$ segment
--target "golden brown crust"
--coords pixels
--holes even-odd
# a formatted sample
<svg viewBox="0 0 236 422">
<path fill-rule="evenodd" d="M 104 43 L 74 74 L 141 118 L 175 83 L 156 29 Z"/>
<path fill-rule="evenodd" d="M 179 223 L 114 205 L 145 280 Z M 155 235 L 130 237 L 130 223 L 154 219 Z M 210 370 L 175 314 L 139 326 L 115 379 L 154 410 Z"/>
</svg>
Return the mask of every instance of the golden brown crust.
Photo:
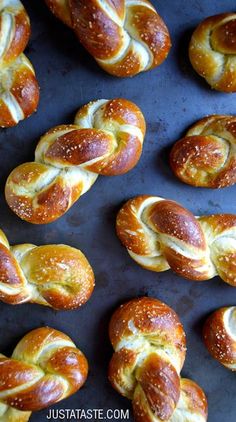
<svg viewBox="0 0 236 422">
<path fill-rule="evenodd" d="M 4 232 L 0 232 L 0 300 L 13 305 L 27 302 L 36 303 L 62 310 L 75 309 L 87 302 L 93 292 L 94 286 L 94 276 L 92 268 L 83 253 L 79 250 L 66 245 L 51 245 L 37 246 L 29 244 L 18 245 L 10 247 L 3 233 Z"/>
<path fill-rule="evenodd" d="M 226 367 L 234 371 L 236 370 L 236 306 L 226 307 L 216 310 L 213 314 L 209 316 L 204 325 L 203 332 L 203 338 L 206 346 L 210 354 L 217 360 Z"/>
<path fill-rule="evenodd" d="M 192 65 L 198 74 L 204 77 L 211 87 L 217 90 L 227 92 L 236 92 L 236 66 L 235 62 L 236 52 L 235 46 L 236 34 L 236 13 L 226 13 L 209 17 L 199 24 L 192 36 L 189 48 L 189 55 Z"/>
<path fill-rule="evenodd" d="M 28 43 L 30 36 L 30 23 L 29 18 L 25 9 L 20 1 L 16 0 L 13 2 L 5 2 L 5 7 L 1 9 L 0 14 L 0 30 L 2 31 L 3 29 L 7 30 L 10 36 L 9 43 L 3 47 L 5 47 L 0 58 L 1 68 L 9 66 L 25 49 Z M 12 21 L 13 19 L 15 24 L 9 23 L 4 27 L 4 19 L 7 20 L 11 16 Z"/>
<path fill-rule="evenodd" d="M 27 65 L 24 61 L 21 66 L 20 63 L 14 75 L 11 91 L 11 94 L 14 96 L 23 112 L 25 118 L 28 118 L 37 108 L 39 100 L 39 89 L 37 80 L 36 80 L 34 72 Z"/>
<path fill-rule="evenodd" d="M 173 201 L 166 200 L 159 202 L 155 203 L 149 207 L 146 213 L 146 217 L 150 224 L 151 228 L 160 233 L 168 236 L 175 236 L 179 240 L 197 248 L 203 249 L 207 246 L 199 223 L 193 215 L 193 214 L 179 204 Z"/>
<path fill-rule="evenodd" d="M 189 379 L 183 378 L 181 378 L 181 390 L 182 400 L 185 401 L 187 407 L 189 411 L 193 413 L 197 413 L 199 416 L 199 421 L 202 420 L 207 420 L 208 414 L 208 405 L 206 396 L 203 390 L 193 381 Z M 203 419 L 200 418 L 202 417 Z M 185 422 L 185 418 L 184 421 Z"/>
<path fill-rule="evenodd" d="M 47 177 L 50 176 L 47 165 L 33 162 L 23 164 L 14 169 L 8 178 L 5 190 L 5 194 L 7 202 L 12 211 L 22 219 L 35 224 L 45 224 L 54 221 L 58 218 L 61 217 L 80 196 L 83 189 L 83 182 L 79 180 L 75 187 L 67 186 L 60 174 L 55 173 L 55 178 L 52 181 L 48 186 L 44 186 L 44 180 L 47 181 Z M 41 190 L 35 192 L 35 197 L 32 197 L 32 193 L 37 185 L 42 186 Z M 52 178 L 54 175 L 52 172 Z"/>
<path fill-rule="evenodd" d="M 232 116 L 227 116 L 213 115 L 200 120 L 194 126 L 190 128 L 185 137 L 174 144 L 170 156 L 170 164 L 173 171 L 178 178 L 184 182 L 194 186 L 214 188 L 220 188 L 230 186 L 236 183 L 236 117 Z"/>
<path fill-rule="evenodd" d="M 210 258 L 214 265 L 217 274 L 227 283 L 236 288 L 236 250 L 235 246 L 236 232 L 236 215 L 228 214 L 219 214 L 217 215 L 203 216 L 199 218 L 199 221 L 205 234 L 210 250 Z"/>
<path fill-rule="evenodd" d="M 60 19 L 67 25 L 72 28 L 73 26 L 70 8 L 69 4 L 70 0 L 45 0 L 46 3 L 52 12 L 56 17 Z"/>
<path fill-rule="evenodd" d="M 147 401 L 146 407 L 142 405 L 143 408 L 148 407 L 153 414 L 158 416 L 161 420 L 169 420 L 173 413 L 178 403 L 180 396 L 180 379 L 178 374 L 173 366 L 162 358 L 158 358 L 158 354 L 154 353 L 149 355 L 137 371 L 136 379 L 139 385 L 134 394 L 133 405 L 134 415 L 140 415 L 140 409 L 137 408 L 142 402 L 142 395 Z M 157 394 L 157 389 L 159 390 Z"/>
<path fill-rule="evenodd" d="M 114 312 L 109 325 L 109 334 L 111 342 L 115 351 L 109 365 L 109 379 L 113 387 L 121 394 L 132 400 L 135 421 L 140 422 L 172 421 L 172 416 L 181 414 L 183 418 L 185 413 L 199 419 L 199 422 L 205 422 L 207 418 L 207 407 L 206 398 L 199 386 L 189 380 L 181 380 L 180 373 L 185 359 L 186 349 L 185 333 L 176 313 L 165 304 L 153 298 L 142 297 L 138 299 L 134 299 L 122 305 Z"/>
<path fill-rule="evenodd" d="M 185 349 L 185 335 L 183 331 L 183 328 L 176 313 L 170 308 L 170 307 L 156 299 L 145 297 L 138 299 L 134 299 L 122 305 L 113 313 L 109 327 L 109 335 L 112 345 L 115 350 L 122 338 L 132 336 L 133 333 L 129 326 L 129 322 L 132 320 L 135 327 L 144 335 L 152 335 L 156 333 L 162 334 L 166 341 L 171 341 L 182 354 Z M 181 363 L 184 359 L 182 356 Z"/>
<path fill-rule="evenodd" d="M 162 198 L 143 195 L 130 200 L 122 207 L 117 216 L 116 228 L 118 237 L 126 248 L 133 259 L 146 269 L 159 272 L 170 268 L 178 274 L 192 280 L 207 280 L 218 274 L 226 283 L 236 286 L 236 252 L 235 248 L 236 230 L 236 216 L 229 214 L 214 215 L 197 218 L 190 212 L 180 205 L 173 201 L 166 200 Z"/>
<path fill-rule="evenodd" d="M 43 327 L 30 332 L 20 341 L 15 349 L 11 359 L 0 354 L 1 372 L 1 404 L 6 404 L 5 420 L 10 422 L 23 421 L 27 421 L 32 411 L 40 410 L 69 396 L 79 390 L 86 380 L 88 371 L 88 363 L 85 357 L 82 353 L 74 344 L 69 337 L 61 332 L 48 327 Z"/>
<path fill-rule="evenodd" d="M 178 403 L 171 417 L 166 420 L 164 412 L 162 413 L 161 418 L 157 418 L 151 411 L 146 397 L 141 389 L 137 388 L 136 393 L 136 400 L 133 401 L 133 406 L 135 417 L 135 422 L 163 422 L 163 420 L 171 422 L 179 421 L 184 422 L 188 422 L 197 417 L 197 422 L 206 422 L 208 415 L 208 408 L 207 399 L 202 389 L 194 382 L 192 380 L 181 378 L 180 381 L 180 395 Z"/>
<path fill-rule="evenodd" d="M 137 164 L 142 152 L 142 146 L 146 129 L 145 120 L 140 109 L 130 101 L 123 99 L 115 99 L 113 100 L 100 100 L 90 103 L 83 107 L 77 112 L 74 125 L 61 125 L 50 130 L 42 137 L 37 146 L 35 154 L 35 162 L 22 164 L 12 171 L 6 183 L 5 194 L 8 205 L 19 217 L 31 223 L 38 224 L 48 223 L 54 221 L 65 213 L 81 195 L 91 187 L 99 174 L 109 176 L 120 175 L 129 171 Z"/>
<path fill-rule="evenodd" d="M 0 34 L 1 36 L 0 47 L 1 52 L 0 57 L 0 79 L 1 83 L 0 106 L 0 127 L 10 127 L 16 125 L 19 121 L 28 117 L 36 111 L 39 99 L 39 87 L 35 75 L 34 70 L 29 60 L 24 56 L 23 52 L 28 42 L 30 34 L 30 25 L 29 18 L 23 6 L 19 0 L 6 1 L 0 11 Z"/>
<path fill-rule="evenodd" d="M 133 76 L 142 71 L 151 69 L 161 64 L 167 56 L 171 46 L 170 36 L 167 27 L 150 2 L 146 0 L 127 3 L 123 0 L 105 0 L 101 2 L 97 0 L 46 0 L 47 4 L 54 14 L 70 26 L 71 26 L 82 44 L 97 61 L 100 66 L 109 73 L 121 77 Z"/>
<path fill-rule="evenodd" d="M 101 8 L 97 0 L 81 1 L 75 1 L 71 0 L 71 12 L 75 31 L 80 41 L 90 53 L 92 55 L 98 59 L 103 60 L 110 58 L 119 53 L 119 51 L 122 47 L 123 42 L 122 37 L 122 29 L 116 22 L 109 18 L 105 10 Z M 113 6 L 107 5 L 110 6 L 113 12 L 115 12 Z M 119 14 L 117 18 L 122 18 Z"/>
</svg>

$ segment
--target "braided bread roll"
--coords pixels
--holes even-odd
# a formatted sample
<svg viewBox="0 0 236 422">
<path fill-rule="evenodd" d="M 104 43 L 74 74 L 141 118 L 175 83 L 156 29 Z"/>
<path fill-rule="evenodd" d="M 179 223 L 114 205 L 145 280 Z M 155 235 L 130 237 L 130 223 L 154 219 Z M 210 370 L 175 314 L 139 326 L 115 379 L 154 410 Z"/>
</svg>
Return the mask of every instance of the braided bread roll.
<svg viewBox="0 0 236 422">
<path fill-rule="evenodd" d="M 221 308 L 217 310 L 209 317 L 205 323 L 203 330 L 203 336 L 205 344 L 210 354 L 223 365 L 227 368 L 233 371 L 236 371 L 236 305 L 231 307 L 227 307 Z"/>
<path fill-rule="evenodd" d="M 39 224 L 52 222 L 64 214 L 82 194 L 88 191 L 96 180 L 99 174 L 109 176 L 124 174 L 133 168 L 137 163 L 141 155 L 143 142 L 146 128 L 144 118 L 139 108 L 131 102 L 123 99 L 100 100 L 89 103 L 80 109 L 76 115 L 75 125 L 64 125 L 52 129 L 42 137 L 35 151 L 35 162 L 22 164 L 11 173 L 7 180 L 5 192 L 7 202 L 11 209 L 22 219 L 32 223 Z"/>
<path fill-rule="evenodd" d="M 211 87 L 217 90 L 227 92 L 236 92 L 236 13 L 226 13 L 209 17 L 199 24 L 192 36 L 189 48 L 189 55 L 191 63 L 196 72 L 201 76 L 209 83 Z"/>
<path fill-rule="evenodd" d="M 236 215 L 224 214 L 196 217 L 189 211 L 176 202 L 158 197 L 143 195 L 128 201 L 120 210 L 117 217 L 117 232 L 118 236 L 132 258 L 143 267 L 150 270 L 159 272 L 168 270 L 170 268 L 178 274 L 188 279 L 199 281 L 211 279 L 218 274 L 229 285 L 236 286 Z"/>
<path fill-rule="evenodd" d="M 175 143 L 172 149 L 170 157 L 170 164 L 175 175 L 182 181 L 191 185 L 212 188 L 220 188 L 229 186 L 236 183 L 236 116 L 213 115 L 203 118 L 191 127 L 184 138 Z"/>
<path fill-rule="evenodd" d="M 167 27 L 150 2 L 146 0 L 118 0 L 114 1 L 106 0 L 45 0 L 52 12 L 65 23 L 73 29 L 79 40 L 82 44 L 95 59 L 104 70 L 113 75 L 120 77 L 134 76 L 140 72 L 154 68 L 162 63 L 166 58 L 171 46 L 170 36 Z"/>
<path fill-rule="evenodd" d="M 36 246 L 32 244 L 23 244 L 10 247 L 7 239 L 4 233 L 0 229 L 0 300 L 6 303 L 14 305 L 29 302 L 52 307 L 60 310 L 76 309 L 88 301 L 94 289 L 94 276 L 92 268 L 83 253 L 79 250 L 66 245 L 52 245 Z"/>
<path fill-rule="evenodd" d="M 183 422 L 205 422 L 207 418 L 207 401 L 204 393 L 200 387 L 191 380 L 180 378 L 180 372 L 184 363 L 186 352 L 186 340 L 183 328 L 176 313 L 164 303 L 152 298 L 143 297 L 138 299 L 134 299 L 120 306 L 115 312 L 112 317 L 109 328 L 110 339 L 115 352 L 111 360 L 109 368 L 109 379 L 112 385 L 118 392 L 132 401 L 135 422 L 156 422 L 160 421 Z"/>
<path fill-rule="evenodd" d="M 29 420 L 32 411 L 37 411 L 45 408 L 64 399 L 73 394 L 80 389 L 86 380 L 88 372 L 88 363 L 83 353 L 79 350 L 68 336 L 61 332 L 48 327 L 41 327 L 30 332 L 19 342 L 14 351 L 10 359 L 0 353 L 0 363 L 1 367 L 0 378 L 1 389 L 0 404 L 0 420 L 3 422 L 25 422 Z"/>
<path fill-rule="evenodd" d="M 16 125 L 19 121 L 29 117 L 32 113 L 36 111 L 39 99 L 39 88 L 35 77 L 35 73 L 32 65 L 23 52 L 29 40 L 30 34 L 30 23 L 29 18 L 22 4 L 19 0 L 5 0 L 0 2 L 0 80 L 1 84 L 0 103 L 0 127 L 8 127 Z"/>
</svg>

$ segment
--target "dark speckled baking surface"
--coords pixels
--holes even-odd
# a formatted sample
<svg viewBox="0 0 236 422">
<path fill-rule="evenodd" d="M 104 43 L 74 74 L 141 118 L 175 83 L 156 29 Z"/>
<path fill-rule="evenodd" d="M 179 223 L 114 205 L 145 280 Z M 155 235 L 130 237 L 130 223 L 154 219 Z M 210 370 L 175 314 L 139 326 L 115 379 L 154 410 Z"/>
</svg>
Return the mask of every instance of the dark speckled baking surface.
<svg viewBox="0 0 236 422">
<path fill-rule="evenodd" d="M 236 289 L 227 285 L 217 277 L 210 281 L 200 283 L 187 281 L 170 272 L 157 274 L 142 269 L 132 261 L 117 239 L 114 228 L 116 213 L 123 202 L 133 196 L 144 193 L 158 195 L 177 200 L 196 214 L 229 212 L 236 213 L 235 187 L 215 191 L 194 188 L 180 183 L 171 173 L 168 163 L 169 147 L 185 132 L 189 125 L 205 115 L 215 113 L 233 114 L 236 110 L 236 96 L 215 92 L 192 70 L 187 57 L 187 48 L 192 30 L 205 16 L 233 10 L 236 0 L 220 0 L 216 1 L 196 0 L 152 0 L 155 6 L 168 25 L 172 38 L 173 46 L 168 58 L 159 68 L 130 79 L 117 79 L 108 75 L 97 66 L 95 62 L 78 43 L 71 31 L 53 17 L 47 9 L 42 0 L 24 0 L 24 4 L 30 16 L 32 25 L 32 36 L 26 53 L 33 62 L 41 88 L 41 100 L 37 114 L 14 128 L 0 131 L 1 171 L 1 226 L 8 236 L 10 243 L 64 243 L 80 248 L 87 256 L 94 269 L 96 277 L 96 286 L 92 299 L 78 311 L 57 312 L 45 307 L 29 304 L 13 307 L 0 303 L 0 351 L 10 355 L 18 340 L 31 329 L 44 325 L 52 326 L 69 334 L 86 355 L 90 364 L 90 374 L 85 387 L 79 392 L 53 408 L 107 408 L 130 409 L 130 403 L 111 388 L 107 379 L 107 368 L 112 352 L 107 333 L 109 318 L 117 305 L 136 296 L 147 295 L 156 297 L 166 302 L 178 312 L 187 334 L 188 352 L 182 375 L 192 378 L 202 386 L 209 398 L 209 422 L 236 422 L 236 387 L 235 374 L 225 369 L 210 357 L 202 342 L 201 331 L 203 321 L 210 312 L 219 307 L 236 303 Z M 6 177 L 15 166 L 33 158 L 34 149 L 40 136 L 48 129 L 58 124 L 72 122 L 77 108 L 93 99 L 120 97 L 126 97 L 141 106 L 147 122 L 147 134 L 141 160 L 135 169 L 126 175 L 112 178 L 100 177 L 93 187 L 58 222 L 45 226 L 35 226 L 21 221 L 7 207 L 3 194 Z M 48 414 L 47 410 L 32 415 L 31 422 L 43 422 Z"/>
</svg>

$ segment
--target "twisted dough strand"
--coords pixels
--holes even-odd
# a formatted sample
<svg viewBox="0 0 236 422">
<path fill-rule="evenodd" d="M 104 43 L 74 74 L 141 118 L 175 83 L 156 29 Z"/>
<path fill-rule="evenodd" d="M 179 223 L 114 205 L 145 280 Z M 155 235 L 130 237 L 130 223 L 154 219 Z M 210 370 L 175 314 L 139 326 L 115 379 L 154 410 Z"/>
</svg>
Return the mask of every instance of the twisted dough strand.
<svg viewBox="0 0 236 422">
<path fill-rule="evenodd" d="M 72 28 L 73 26 L 70 8 L 70 5 L 69 0 L 45 0 L 47 4 L 53 13 L 67 25 Z"/>
<path fill-rule="evenodd" d="M 8 127 L 16 125 L 19 121 L 29 117 L 37 108 L 39 97 L 39 88 L 32 65 L 23 52 L 28 42 L 30 34 L 30 25 L 29 18 L 22 4 L 19 0 L 5 0 L 0 2 L 0 86 L 1 90 L 0 95 L 0 127 Z"/>
<path fill-rule="evenodd" d="M 189 56 L 193 67 L 214 89 L 226 92 L 236 92 L 236 13 L 226 13 L 209 17 L 199 24 L 192 36 L 189 48 Z"/>
<path fill-rule="evenodd" d="M 88 191 L 96 180 L 99 174 L 111 176 L 123 174 L 133 168 L 140 158 L 145 131 L 145 120 L 139 108 L 133 103 L 123 99 L 109 100 L 99 100 L 88 104 L 78 111 L 75 121 L 76 125 L 64 125 L 52 129 L 42 137 L 35 151 L 35 162 L 25 163 L 13 170 L 7 181 L 5 192 L 8 205 L 20 218 L 32 223 L 39 224 L 52 222 L 64 214 L 82 194 Z"/>
<path fill-rule="evenodd" d="M 64 245 L 51 245 L 37 246 L 30 244 L 23 244 L 10 247 L 7 238 L 0 229 L 0 300 L 10 304 L 19 304 L 29 302 L 52 307 L 55 309 L 75 309 L 87 302 L 91 295 L 94 287 L 94 276 L 92 268 L 86 258 L 80 250 Z"/>
<path fill-rule="evenodd" d="M 109 378 L 112 385 L 118 392 L 132 401 L 135 421 L 140 422 L 176 421 L 181 422 L 205 422 L 207 418 L 207 402 L 204 393 L 199 386 L 189 379 L 180 379 L 180 372 L 184 363 L 186 352 L 186 343 L 184 330 L 175 312 L 165 304 L 155 299 L 144 297 L 138 299 L 134 299 L 120 306 L 115 312 L 112 317 L 109 328 L 110 339 L 115 352 L 111 360 L 109 368 Z"/>
<path fill-rule="evenodd" d="M 37 411 L 45 408 L 73 394 L 80 389 L 86 380 L 88 371 L 88 364 L 85 357 L 68 336 L 57 330 L 48 327 L 44 327 L 33 330 L 23 337 L 16 347 L 10 359 L 0 353 L 0 361 L 1 369 L 0 378 L 1 382 L 0 395 L 0 419 L 4 422 L 27 422 L 30 416 L 32 411 Z"/>
<path fill-rule="evenodd" d="M 45 0 L 49 7 L 56 16 L 73 29 L 82 44 L 95 59 L 101 67 L 109 73 L 120 77 L 133 76 L 140 72 L 151 69 L 161 64 L 167 56 L 171 46 L 170 36 L 167 27 L 150 2 L 146 0 L 118 0 L 114 1 L 108 0 Z"/>
<path fill-rule="evenodd" d="M 175 143 L 172 149 L 170 157 L 170 162 L 172 169 L 176 176 L 184 182 L 194 186 L 217 188 L 227 187 L 236 183 L 236 117 L 232 116 L 211 115 L 199 121 L 192 127 L 189 130 L 184 138 Z"/>
<path fill-rule="evenodd" d="M 117 232 L 118 236 L 132 258 L 139 264 L 145 268 L 157 272 L 164 271 L 170 268 L 178 274 L 186 278 L 197 281 L 210 279 L 216 275 L 220 276 L 226 283 L 236 286 L 236 216 L 231 214 L 222 214 L 197 217 L 176 202 L 153 196 L 138 196 L 125 204 L 118 213 L 117 220 Z"/>
</svg>

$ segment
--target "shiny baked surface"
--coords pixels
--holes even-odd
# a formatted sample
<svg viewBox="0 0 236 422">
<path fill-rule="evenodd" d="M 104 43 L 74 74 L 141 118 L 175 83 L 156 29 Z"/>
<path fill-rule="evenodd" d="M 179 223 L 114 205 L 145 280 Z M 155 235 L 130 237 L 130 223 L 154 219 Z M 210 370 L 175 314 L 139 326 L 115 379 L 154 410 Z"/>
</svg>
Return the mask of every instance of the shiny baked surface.
<svg viewBox="0 0 236 422">
<path fill-rule="evenodd" d="M 156 70 L 141 73 L 134 78 L 112 78 L 100 68 L 78 42 L 72 31 L 55 18 L 42 1 L 22 0 L 31 19 L 32 37 L 26 53 L 34 65 L 40 82 L 42 95 L 38 112 L 9 131 L 0 131 L 2 159 L 2 192 L 7 177 L 15 166 L 33 159 L 34 150 L 40 136 L 49 129 L 63 123 L 71 123 L 78 108 L 92 99 L 124 96 L 138 105 L 145 115 L 148 128 L 142 158 L 132 171 L 121 177 L 100 177 L 92 188 L 60 219 L 49 225 L 36 226 L 22 222 L 8 208 L 2 194 L 0 198 L 1 216 L 1 225 L 12 245 L 29 241 L 37 245 L 66 243 L 83 251 L 96 271 L 96 289 L 90 300 L 77 311 L 55 312 L 49 307 L 27 304 L 13 307 L 2 302 L 0 308 L 1 327 L 5 336 L 0 338 L 0 349 L 5 355 L 10 356 L 14 346 L 25 333 L 36 327 L 35 322 L 57 328 L 68 334 L 90 359 L 91 373 L 85 387 L 66 401 L 53 406 L 54 410 L 66 408 L 75 409 L 89 400 L 89 405 L 98 409 L 108 396 L 109 408 L 130 411 L 130 422 L 134 420 L 130 401 L 125 399 L 113 389 L 107 379 L 107 368 L 112 352 L 107 333 L 107 325 L 112 312 L 120 304 L 137 295 L 156 297 L 172 306 L 179 315 L 187 334 L 188 352 L 182 376 L 188 377 L 198 382 L 205 392 L 209 402 L 209 422 L 224 420 L 227 412 L 227 422 L 235 422 L 235 405 L 236 385 L 233 374 L 211 358 L 202 341 L 201 334 L 203 321 L 210 312 L 224 305 L 231 307 L 235 289 L 224 284 L 218 277 L 203 283 L 188 282 L 171 271 L 158 273 L 145 270 L 130 259 L 126 249 L 122 248 L 114 230 L 116 214 L 124 202 L 133 197 L 145 193 L 164 197 L 177 201 L 196 215 L 223 213 L 236 213 L 236 204 L 233 200 L 235 186 L 219 190 L 195 188 L 181 182 L 172 174 L 168 161 L 169 153 L 174 141 L 181 138 L 192 124 L 210 113 L 234 115 L 234 96 L 215 92 L 197 74 L 189 63 L 187 51 L 191 35 L 195 27 L 207 16 L 236 8 L 233 0 L 215 2 L 197 1 L 182 2 L 152 0 L 153 4 L 167 24 L 171 34 L 173 47 L 167 60 Z M 50 411 L 46 409 L 31 416 L 32 422 L 45 420 Z M 100 381 L 98 386 L 94 381 L 97 377 Z M 104 346 L 101 355 L 100 341 Z M 227 393 L 222 394 L 222 384 Z M 99 330 L 100 342 L 96 341 Z M 9 330 L 4 330 L 7 323 Z"/>
<path fill-rule="evenodd" d="M 52 307 L 58 310 L 64 310 L 77 309 L 88 301 L 94 289 L 94 276 L 92 268 L 83 253 L 79 250 L 66 245 L 48 245 L 38 246 L 31 244 L 23 244 L 10 246 L 4 233 L 0 229 L 0 299 L 6 303 L 14 305 L 30 302 Z"/>
<path fill-rule="evenodd" d="M 166 58 L 169 52 L 171 45 L 170 35 L 164 22 L 150 2 L 146 0 L 116 0 L 115 2 L 108 0 L 83 0 L 78 2 L 77 0 L 45 0 L 50 9 L 56 16 L 73 29 L 79 40 L 82 44 L 95 59 L 102 68 L 113 75 L 121 77 L 133 76 L 143 71 L 146 71 L 160 65 Z"/>
<path fill-rule="evenodd" d="M 191 380 L 180 378 L 180 372 L 184 363 L 186 352 L 186 344 L 185 333 L 177 315 L 170 307 L 154 298 L 143 297 L 134 299 L 120 306 L 114 313 L 111 319 L 109 327 L 110 340 L 115 351 L 109 364 L 109 378 L 112 385 L 118 392 L 132 401 L 135 421 L 142 422 L 175 421 L 187 422 L 191 420 L 197 420 L 203 422 L 207 420 L 207 401 L 204 393 L 200 387 Z"/>
<path fill-rule="evenodd" d="M 30 116 L 37 109 L 39 98 L 39 89 L 34 69 L 31 63 L 23 53 L 29 41 L 30 35 L 30 22 L 29 17 L 22 3 L 18 0 L 5 0 L 0 3 L 0 127 L 9 127 L 14 126 L 24 119 Z"/>
<path fill-rule="evenodd" d="M 203 339 L 208 350 L 212 357 L 217 360 L 223 365 L 227 368 L 233 371 L 236 371 L 236 307 L 232 306 L 228 307 L 219 308 L 209 316 L 204 325 L 203 330 Z"/>
<path fill-rule="evenodd" d="M 230 214 L 219 214 L 196 217 L 189 211 L 178 203 L 158 197 L 143 195 L 129 200 L 120 210 L 117 216 L 116 227 L 118 236 L 132 258 L 140 265 L 147 269 L 158 272 L 166 271 L 170 268 L 178 274 L 188 279 L 199 281 L 211 279 L 218 274 L 229 285 L 236 286 L 236 215 Z"/>
<path fill-rule="evenodd" d="M 212 188 L 221 188 L 230 186 L 236 184 L 236 117 L 223 115 L 212 115 L 204 118 L 197 122 L 189 129 L 184 138 L 175 143 L 171 151 L 170 158 L 170 164 L 175 175 L 182 181 L 191 185 L 196 186 Z"/>
<path fill-rule="evenodd" d="M 224 13 L 217 15 L 211 16 L 202 21 L 195 30 L 192 36 L 189 47 L 189 56 L 193 67 L 209 84 L 214 89 L 225 92 L 236 92 L 236 13 Z"/>
<path fill-rule="evenodd" d="M 43 224 L 52 222 L 59 218 L 85 193 L 89 190 L 96 180 L 99 174 L 109 176 L 121 175 L 129 171 L 136 165 L 140 158 L 146 129 L 145 119 L 140 109 L 133 103 L 124 99 L 115 99 L 113 100 L 97 100 L 86 105 L 77 112 L 74 125 L 62 125 L 51 129 L 40 139 L 35 152 L 35 161 L 23 164 L 12 171 L 6 182 L 5 193 L 6 200 L 11 209 L 22 219 L 35 224 Z"/>
<path fill-rule="evenodd" d="M 0 416 L 4 422 L 27 422 L 31 415 L 31 412 L 38 411 L 47 407 L 64 399 L 78 391 L 86 381 L 88 370 L 88 363 L 83 353 L 79 350 L 68 336 L 61 332 L 49 327 L 42 327 L 34 330 L 25 335 L 16 346 L 10 359 L 0 353 L 1 379 Z"/>
</svg>

